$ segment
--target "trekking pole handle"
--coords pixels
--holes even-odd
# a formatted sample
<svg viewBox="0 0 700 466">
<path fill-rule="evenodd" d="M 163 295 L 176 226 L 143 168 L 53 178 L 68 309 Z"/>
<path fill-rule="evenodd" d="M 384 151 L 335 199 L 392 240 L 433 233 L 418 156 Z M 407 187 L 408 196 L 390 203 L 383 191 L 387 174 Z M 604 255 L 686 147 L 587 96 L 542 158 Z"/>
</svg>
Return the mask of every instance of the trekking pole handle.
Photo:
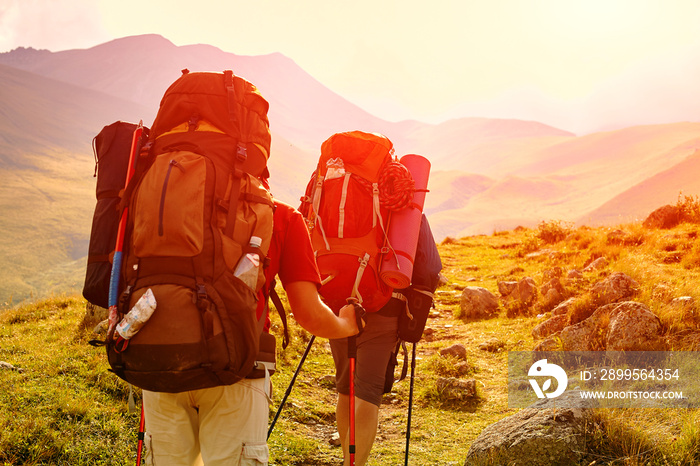
<svg viewBox="0 0 700 466">
<path fill-rule="evenodd" d="M 353 297 L 350 297 L 346 300 L 348 304 L 353 305 L 355 312 L 356 323 L 358 330 L 357 336 L 361 334 L 364 328 L 364 321 L 363 319 L 366 314 L 366 311 L 357 298 Z"/>
</svg>

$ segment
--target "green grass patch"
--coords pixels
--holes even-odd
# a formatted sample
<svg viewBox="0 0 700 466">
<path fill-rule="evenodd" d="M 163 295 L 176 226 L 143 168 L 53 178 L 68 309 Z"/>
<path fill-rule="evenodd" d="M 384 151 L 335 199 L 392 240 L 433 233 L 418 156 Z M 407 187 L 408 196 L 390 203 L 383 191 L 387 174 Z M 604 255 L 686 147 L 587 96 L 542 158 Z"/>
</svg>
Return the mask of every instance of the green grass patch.
<svg viewBox="0 0 700 466">
<path fill-rule="evenodd" d="M 517 411 L 507 407 L 507 351 L 528 351 L 536 345 L 531 329 L 547 316 L 551 306 L 540 293 L 531 308 L 510 318 L 504 307 L 494 318 L 466 322 L 459 318 L 461 291 L 468 286 L 482 286 L 498 296 L 498 282 L 532 277 L 538 287 L 558 275 L 567 295 L 579 298 L 569 317 L 579 321 L 596 308 L 586 290 L 615 271 L 625 273 L 640 284 L 634 299 L 647 305 L 662 320 L 664 341 L 670 350 L 697 350 L 700 340 L 700 319 L 696 305 L 685 307 L 674 304 L 674 298 L 687 297 L 699 303 L 700 251 L 694 241 L 700 233 L 700 225 L 686 222 L 671 230 L 647 230 L 636 224 L 607 228 L 578 227 L 551 222 L 534 229 L 525 228 L 445 241 L 439 247 L 448 284 L 438 290 L 435 309 L 428 321 L 431 337 L 418 343 L 411 430 L 409 465 L 462 465 L 470 445 L 484 428 Z M 22 464 L 121 465 L 135 462 L 138 414 L 128 412 L 128 386 L 109 372 L 104 351 L 87 345 L 89 337 L 82 323 L 86 303 L 78 297 L 56 297 L 0 313 L 0 359 L 22 370 L 0 370 L 0 417 L 0 464 Z M 687 409 L 634 409 L 597 411 L 586 436 L 588 463 L 624 465 L 691 465 L 700 462 L 700 411 Z M 327 339 L 315 339 L 269 441 L 272 465 L 337 465 L 342 459 L 341 449 L 328 443 L 335 429 L 334 367 Z M 379 431 L 368 465 L 404 464 L 410 377 L 396 383 L 381 405 Z M 273 377 L 275 401 L 269 412 L 272 419 L 308 344 L 310 336 L 290 318 L 291 345 L 284 351 L 278 343 L 278 371 Z M 475 380 L 478 397 L 467 400 L 447 400 L 437 388 L 438 379 L 450 377 Z M 464 362 L 440 355 L 440 350 L 455 344 L 462 344 L 468 353 Z M 495 338 L 501 343 L 501 351 L 492 352 L 479 349 L 480 344 Z M 608 261 L 599 269 L 584 271 L 585 267 L 600 256 Z M 273 312 L 272 329 L 281 343 L 281 322 Z M 574 269 L 581 273 L 572 281 L 565 277 Z M 678 254 L 680 260 L 669 260 L 669 254 Z"/>
</svg>

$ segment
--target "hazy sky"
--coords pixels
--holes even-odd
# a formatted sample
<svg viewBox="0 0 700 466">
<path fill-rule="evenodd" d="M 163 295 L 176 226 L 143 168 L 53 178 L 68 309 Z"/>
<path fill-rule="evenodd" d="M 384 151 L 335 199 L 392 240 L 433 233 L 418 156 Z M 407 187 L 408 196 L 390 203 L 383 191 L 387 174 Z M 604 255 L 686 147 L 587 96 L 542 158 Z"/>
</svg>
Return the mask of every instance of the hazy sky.
<svg viewBox="0 0 700 466">
<path fill-rule="evenodd" d="M 482 116 L 536 120 L 579 133 L 634 124 L 700 120 L 700 0 L 439 0 L 421 1 L 345 0 L 221 0 L 0 0 L 0 53 L 21 46 L 59 50 L 87 48 L 118 37 L 157 32 L 178 45 L 206 43 L 236 54 L 251 55 L 282 52 L 329 88 L 380 117 L 391 120 L 416 119 L 432 123 L 459 116 Z"/>
</svg>

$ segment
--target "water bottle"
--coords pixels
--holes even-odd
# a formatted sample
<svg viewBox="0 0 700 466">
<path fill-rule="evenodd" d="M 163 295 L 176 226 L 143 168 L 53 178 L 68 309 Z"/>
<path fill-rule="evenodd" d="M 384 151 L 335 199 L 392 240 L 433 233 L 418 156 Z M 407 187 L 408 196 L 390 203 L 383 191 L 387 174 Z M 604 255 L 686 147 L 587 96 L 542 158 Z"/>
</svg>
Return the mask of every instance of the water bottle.
<svg viewBox="0 0 700 466">
<path fill-rule="evenodd" d="M 259 268 L 260 268 L 260 258 L 257 252 L 248 252 L 242 256 L 234 271 L 234 275 L 244 282 L 247 286 L 253 290 L 255 290 L 257 285 Z M 260 248 L 262 241 L 261 237 L 251 236 L 249 245 L 253 248 Z"/>
<path fill-rule="evenodd" d="M 116 327 L 116 333 L 126 340 L 130 339 L 139 331 L 152 315 L 157 305 L 154 295 L 150 287 L 141 297 L 130 311 L 123 318 Z"/>
</svg>

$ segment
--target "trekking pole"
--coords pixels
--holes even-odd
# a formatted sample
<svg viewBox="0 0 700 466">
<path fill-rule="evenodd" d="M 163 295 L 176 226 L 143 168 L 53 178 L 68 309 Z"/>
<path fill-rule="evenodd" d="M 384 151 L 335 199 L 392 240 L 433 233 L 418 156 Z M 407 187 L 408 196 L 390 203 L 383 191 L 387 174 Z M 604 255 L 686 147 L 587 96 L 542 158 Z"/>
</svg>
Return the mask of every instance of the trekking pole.
<svg viewBox="0 0 700 466">
<path fill-rule="evenodd" d="M 141 459 L 144 440 L 145 434 L 145 420 L 143 403 L 142 401 L 139 427 L 138 438 L 137 453 L 136 466 L 141 466 Z"/>
<path fill-rule="evenodd" d="M 349 443 L 348 450 L 350 457 L 350 465 L 355 466 L 355 403 L 354 386 L 355 366 L 357 354 L 357 337 L 358 335 L 354 335 L 348 338 L 349 381 Z M 361 334 L 362 328 L 362 318 L 365 314 L 365 310 L 356 298 L 348 298 L 347 302 L 355 307 L 355 314 L 358 328 Z"/>
<path fill-rule="evenodd" d="M 352 336 L 348 338 L 349 377 L 349 443 L 350 465 L 355 466 L 355 408 L 354 385 L 355 366 L 357 351 L 356 336 Z"/>
<path fill-rule="evenodd" d="M 128 206 L 125 206 L 123 210 L 120 218 L 110 278 L 110 285 L 108 298 L 109 312 L 109 322 L 108 335 L 117 323 L 117 309 L 119 282 L 119 274 L 121 266 L 124 239 L 126 228 L 126 223 Z M 143 123 L 141 120 L 133 134 L 132 142 L 126 177 L 125 184 L 125 190 L 135 170 L 135 166 L 143 129 Z"/>
<path fill-rule="evenodd" d="M 283 407 L 287 399 L 291 392 L 293 386 L 297 377 L 306 358 L 312 346 L 315 339 L 315 335 L 311 335 L 311 337 L 297 367 L 278 409 L 272 422 L 268 430 L 267 436 L 268 440 L 272 432 Z"/>
<path fill-rule="evenodd" d="M 406 438 L 405 459 L 404 465 L 408 466 L 409 451 L 410 435 L 411 421 L 412 411 L 412 406 L 414 391 L 414 381 L 416 362 L 416 344 L 414 341 L 412 350 L 411 371 L 409 398 L 407 424 Z"/>
<path fill-rule="evenodd" d="M 122 212 L 119 224 L 111 273 L 108 299 L 109 311 L 109 319 L 108 338 L 117 322 L 118 315 L 117 310 L 119 283 L 119 275 L 121 266 L 123 246 L 126 229 L 126 223 L 128 207 L 125 206 Z M 125 190 L 135 170 L 135 164 L 140 147 L 142 133 L 143 131 L 143 123 L 141 120 L 133 134 L 130 154 L 125 182 Z M 141 408 L 141 416 L 139 430 L 139 437 L 137 449 L 137 466 L 141 465 L 141 453 L 143 442 L 143 429 L 144 423 L 143 402 Z"/>
</svg>

